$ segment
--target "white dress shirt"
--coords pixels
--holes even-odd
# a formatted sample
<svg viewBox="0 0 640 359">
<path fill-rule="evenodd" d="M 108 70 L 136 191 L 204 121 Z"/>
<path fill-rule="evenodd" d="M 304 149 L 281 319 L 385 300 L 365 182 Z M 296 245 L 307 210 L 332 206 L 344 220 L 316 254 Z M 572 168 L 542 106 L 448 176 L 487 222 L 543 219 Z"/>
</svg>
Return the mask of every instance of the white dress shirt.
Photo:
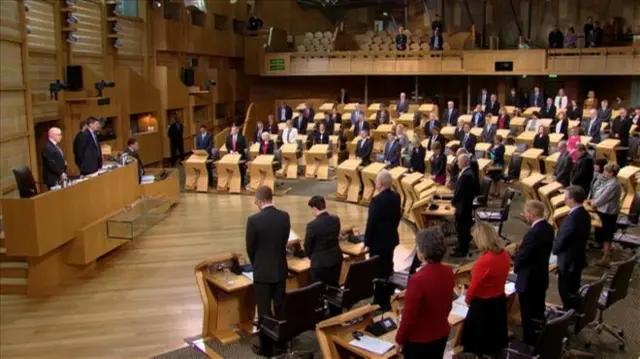
<svg viewBox="0 0 640 359">
<path fill-rule="evenodd" d="M 525 131 L 532 131 L 537 133 L 539 129 L 540 124 L 540 120 L 538 119 L 531 119 L 527 124 Z"/>
<path fill-rule="evenodd" d="M 557 133 L 561 133 L 562 125 L 563 121 L 558 121 L 557 125 L 556 123 L 556 128 L 555 132 Z"/>
<path fill-rule="evenodd" d="M 554 104 L 557 110 L 566 108 L 568 104 L 568 100 L 567 96 L 556 96 L 554 100 Z"/>
<path fill-rule="evenodd" d="M 282 139 L 284 144 L 293 144 L 297 143 L 297 138 L 298 132 L 296 128 L 292 127 L 291 129 L 287 128 L 285 128 L 282 135 Z"/>
</svg>

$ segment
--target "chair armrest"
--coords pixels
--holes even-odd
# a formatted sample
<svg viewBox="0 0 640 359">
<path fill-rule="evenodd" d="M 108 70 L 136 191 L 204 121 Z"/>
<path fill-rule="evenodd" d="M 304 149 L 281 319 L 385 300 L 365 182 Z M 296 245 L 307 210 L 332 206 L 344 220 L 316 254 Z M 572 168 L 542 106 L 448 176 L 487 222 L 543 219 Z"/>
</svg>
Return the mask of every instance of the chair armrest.
<svg viewBox="0 0 640 359">
<path fill-rule="evenodd" d="M 508 353 L 515 354 L 519 356 L 519 357 L 534 358 L 536 357 L 523 353 L 522 353 L 514 349 L 510 348 L 505 348 L 505 351 Z"/>
<path fill-rule="evenodd" d="M 347 288 L 336 287 L 328 285 L 325 285 L 325 286 L 328 292 L 329 290 L 342 293 L 344 293 L 350 290 Z"/>
<path fill-rule="evenodd" d="M 282 325 L 282 324 L 286 323 L 286 320 L 276 320 L 276 319 L 266 315 L 263 315 L 259 318 L 269 321 L 278 325 Z"/>
</svg>

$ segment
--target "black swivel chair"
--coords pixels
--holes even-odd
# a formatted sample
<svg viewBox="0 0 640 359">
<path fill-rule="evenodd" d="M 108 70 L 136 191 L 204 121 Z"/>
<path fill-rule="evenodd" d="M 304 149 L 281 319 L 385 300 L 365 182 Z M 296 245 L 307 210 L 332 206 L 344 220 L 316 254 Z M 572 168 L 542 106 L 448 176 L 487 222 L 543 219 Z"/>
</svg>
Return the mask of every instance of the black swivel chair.
<svg viewBox="0 0 640 359">
<path fill-rule="evenodd" d="M 325 289 L 321 282 L 317 282 L 308 286 L 287 292 L 284 298 L 281 313 L 278 319 L 267 316 L 262 316 L 260 323 L 260 330 L 274 341 L 280 343 L 287 343 L 288 351 L 287 356 L 300 355 L 308 355 L 313 353 L 313 351 L 293 351 L 291 344 L 292 339 L 304 332 L 311 330 L 315 330 L 316 324 L 324 319 L 324 303 L 322 299 L 322 295 Z"/>
<path fill-rule="evenodd" d="M 403 290 L 407 288 L 409 277 L 415 273 L 420 266 L 421 262 L 418 257 L 417 253 L 417 247 L 414 251 L 414 255 L 410 267 L 406 270 L 394 272 L 389 278 L 388 282 L 393 285 L 397 288 Z"/>
<path fill-rule="evenodd" d="M 12 169 L 19 193 L 20 198 L 24 199 L 33 197 L 38 195 L 38 190 L 37 183 L 34 178 L 32 172 L 30 168 L 26 166 L 23 166 Z"/>
<path fill-rule="evenodd" d="M 614 241 L 619 244 L 624 248 L 630 248 L 634 254 L 640 244 L 640 237 L 629 234 L 628 229 L 638 227 L 639 223 L 639 217 L 638 213 L 630 213 L 629 216 L 620 214 L 617 220 L 617 225 L 618 233 L 616 233 L 614 237 Z"/>
<path fill-rule="evenodd" d="M 598 303 L 598 309 L 599 311 L 597 319 L 594 323 L 595 329 L 591 337 L 587 343 L 587 347 L 590 345 L 594 335 L 602 333 L 603 330 L 610 334 L 618 341 L 620 350 L 624 349 L 626 345 L 626 340 L 624 337 L 624 331 L 607 324 L 603 321 L 603 312 L 617 302 L 626 298 L 628 291 L 632 275 L 637 262 L 640 260 L 640 255 L 636 255 L 631 258 L 618 264 L 610 277 L 610 283 L 602 290 Z"/>
<path fill-rule="evenodd" d="M 547 321 L 542 330 L 538 341 L 534 347 L 529 346 L 523 343 L 515 341 L 511 341 L 508 348 L 503 351 L 502 358 L 507 359 L 533 358 L 540 359 L 562 359 L 565 351 L 565 344 L 569 326 L 574 315 L 574 310 L 571 310 L 552 320 Z"/>
<path fill-rule="evenodd" d="M 374 281 L 378 268 L 378 255 L 370 258 L 350 265 L 344 285 L 340 288 L 327 286 L 327 291 L 324 296 L 329 305 L 337 309 L 349 309 L 358 302 L 362 300 L 373 296 Z"/>
<path fill-rule="evenodd" d="M 508 188 L 502 198 L 501 203 L 499 208 L 494 208 L 488 207 L 477 210 L 475 216 L 478 220 L 486 222 L 498 227 L 498 235 L 502 238 L 507 242 L 511 242 L 502 232 L 504 223 L 508 221 L 510 209 L 511 202 L 515 192 Z"/>
<path fill-rule="evenodd" d="M 503 180 L 507 183 L 512 183 L 519 180 L 521 170 L 522 162 L 522 157 L 518 155 L 514 154 L 510 158 L 508 170 Z"/>
<path fill-rule="evenodd" d="M 489 200 L 489 194 L 492 182 L 491 178 L 485 177 L 480 185 L 480 194 L 474 198 L 473 203 L 473 209 L 476 210 L 483 207 L 487 207 Z"/>
</svg>

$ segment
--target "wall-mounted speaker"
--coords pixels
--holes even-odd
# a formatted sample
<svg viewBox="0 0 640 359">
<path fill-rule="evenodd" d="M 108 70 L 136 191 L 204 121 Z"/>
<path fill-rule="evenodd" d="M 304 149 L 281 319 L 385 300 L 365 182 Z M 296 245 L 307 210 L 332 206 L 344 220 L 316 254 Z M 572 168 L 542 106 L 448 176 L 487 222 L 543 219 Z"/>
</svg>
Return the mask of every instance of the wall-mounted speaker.
<svg viewBox="0 0 640 359">
<path fill-rule="evenodd" d="M 83 87 L 83 71 L 82 66 L 78 65 L 70 65 L 66 67 L 66 82 L 68 85 L 67 91 L 80 91 Z"/>
<path fill-rule="evenodd" d="M 185 86 L 190 87 L 194 86 L 195 82 L 195 73 L 193 68 L 187 67 L 189 68 L 182 68 L 182 76 L 181 80 Z"/>
</svg>

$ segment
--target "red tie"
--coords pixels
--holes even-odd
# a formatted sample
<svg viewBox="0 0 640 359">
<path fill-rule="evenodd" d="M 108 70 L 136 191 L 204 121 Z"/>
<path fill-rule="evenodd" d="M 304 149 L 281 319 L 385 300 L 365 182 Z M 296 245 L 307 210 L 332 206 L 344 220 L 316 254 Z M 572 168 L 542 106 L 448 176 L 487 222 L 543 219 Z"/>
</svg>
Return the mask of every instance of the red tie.
<svg viewBox="0 0 640 359">
<path fill-rule="evenodd" d="M 236 152 L 236 145 L 237 141 L 236 137 L 233 137 L 233 151 Z"/>
<path fill-rule="evenodd" d="M 267 154 L 268 143 L 267 142 L 263 142 L 263 154 Z"/>
</svg>

